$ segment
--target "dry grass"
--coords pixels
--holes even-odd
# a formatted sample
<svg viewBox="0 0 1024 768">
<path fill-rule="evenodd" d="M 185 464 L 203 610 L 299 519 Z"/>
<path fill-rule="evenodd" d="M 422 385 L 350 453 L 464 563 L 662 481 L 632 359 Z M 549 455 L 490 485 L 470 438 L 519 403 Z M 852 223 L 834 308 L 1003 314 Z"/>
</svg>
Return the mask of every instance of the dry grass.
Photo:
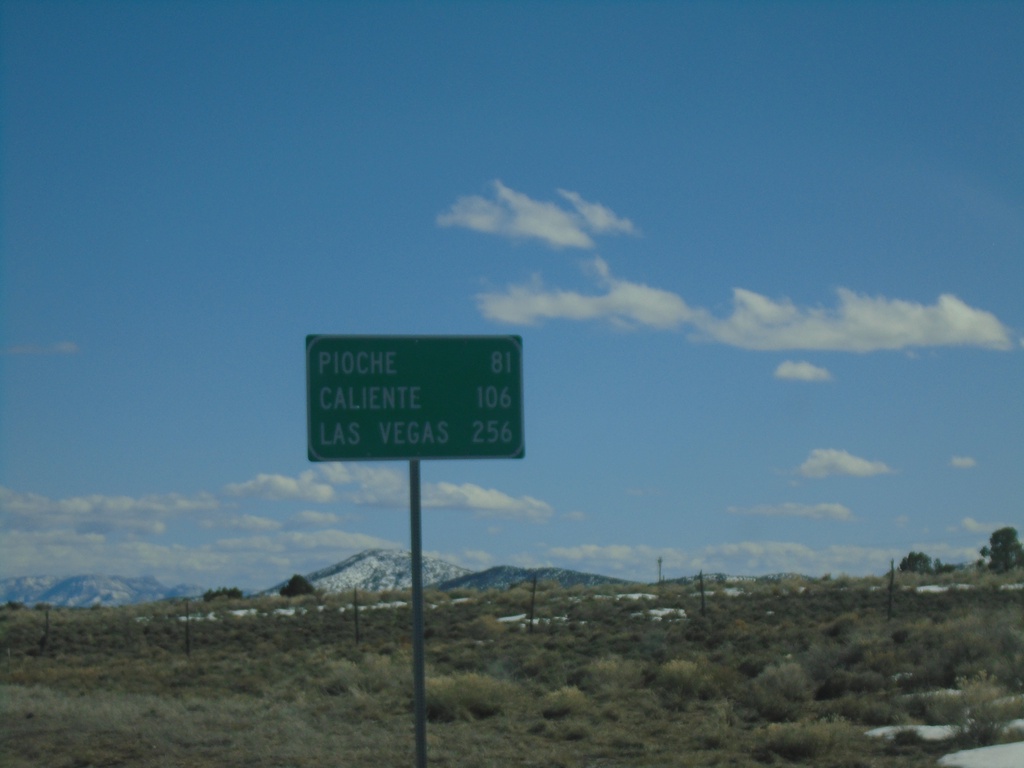
<svg viewBox="0 0 1024 768">
<path fill-rule="evenodd" d="M 717 588 L 702 618 L 694 589 L 676 584 L 642 588 L 657 598 L 640 604 L 603 590 L 538 589 L 537 615 L 549 619 L 532 633 L 496 618 L 522 613 L 528 590 L 429 596 L 427 655 L 430 765 L 438 766 L 561 766 L 568 768 L 624 768 L 628 766 L 813 765 L 819 768 L 930 768 L 949 746 L 905 738 L 888 741 L 863 736 L 870 727 L 943 719 L 961 728 L 961 744 L 1004 738 L 1001 725 L 1018 712 L 1024 681 L 1024 590 L 999 590 L 1001 583 L 986 573 L 972 589 L 939 594 L 898 591 L 894 619 L 886 621 L 886 595 L 878 580 L 799 581 L 743 586 L 744 594 L 732 598 Z M 409 608 L 393 604 L 409 595 L 361 595 L 360 644 L 355 644 L 354 613 L 345 596 L 225 601 L 192 605 L 191 655 L 186 657 L 181 603 L 92 610 L 52 610 L 46 649 L 39 650 L 46 614 L 28 609 L 0 611 L 0 755 L 5 766 L 196 766 L 405 766 L 413 761 Z M 643 612 L 649 607 L 685 609 L 684 621 L 653 621 Z M 954 698 L 933 693 L 955 685 L 962 691 Z"/>
</svg>

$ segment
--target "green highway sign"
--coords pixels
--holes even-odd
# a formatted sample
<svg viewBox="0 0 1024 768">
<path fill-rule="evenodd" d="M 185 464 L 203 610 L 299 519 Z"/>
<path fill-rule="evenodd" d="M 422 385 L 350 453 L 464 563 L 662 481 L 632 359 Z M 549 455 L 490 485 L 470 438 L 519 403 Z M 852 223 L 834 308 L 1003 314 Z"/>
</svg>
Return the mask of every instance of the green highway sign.
<svg viewBox="0 0 1024 768">
<path fill-rule="evenodd" d="M 524 454 L 522 361 L 522 339 L 518 336 L 354 336 L 312 335 L 306 337 L 307 411 L 308 456 L 311 461 L 492 458 L 521 458 Z"/>
</svg>

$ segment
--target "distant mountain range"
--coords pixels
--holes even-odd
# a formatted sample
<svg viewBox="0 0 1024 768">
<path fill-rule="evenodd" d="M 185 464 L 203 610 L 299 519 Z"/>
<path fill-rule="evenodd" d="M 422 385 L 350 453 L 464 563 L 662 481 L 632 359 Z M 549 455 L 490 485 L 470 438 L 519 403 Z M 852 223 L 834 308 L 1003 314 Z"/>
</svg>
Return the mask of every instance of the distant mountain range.
<svg viewBox="0 0 1024 768">
<path fill-rule="evenodd" d="M 49 577 L 17 577 L 0 580 L 0 602 L 13 602 L 31 605 L 44 603 L 50 605 L 64 607 L 114 606 L 155 601 L 178 597 L 193 597 L 202 594 L 203 588 L 197 585 L 182 585 L 167 587 L 151 576 L 133 578 L 101 575 L 81 575 L 67 578 Z"/>
<path fill-rule="evenodd" d="M 164 586 L 153 577 L 127 578 L 112 576 L 88 575 L 61 579 L 53 577 L 23 577 L 0 580 L 0 602 L 15 602 L 31 605 L 41 603 L 64 607 L 114 606 L 202 595 L 204 588 L 194 585 Z M 523 582 L 556 582 L 562 587 L 627 583 L 620 579 L 558 568 L 527 568 L 500 566 L 477 572 L 428 556 L 423 556 L 423 586 L 447 591 L 458 589 L 486 590 L 505 589 Z M 316 589 L 328 593 L 348 592 L 354 589 L 373 592 L 409 590 L 412 584 L 411 552 L 402 550 L 370 549 L 333 565 L 304 575 Z M 781 574 L 763 577 L 732 577 L 721 574 L 703 574 L 707 582 L 755 580 L 776 580 L 796 574 Z M 257 594 L 277 594 L 287 580 Z M 665 583 L 692 584 L 698 577 L 685 577 Z"/>
</svg>

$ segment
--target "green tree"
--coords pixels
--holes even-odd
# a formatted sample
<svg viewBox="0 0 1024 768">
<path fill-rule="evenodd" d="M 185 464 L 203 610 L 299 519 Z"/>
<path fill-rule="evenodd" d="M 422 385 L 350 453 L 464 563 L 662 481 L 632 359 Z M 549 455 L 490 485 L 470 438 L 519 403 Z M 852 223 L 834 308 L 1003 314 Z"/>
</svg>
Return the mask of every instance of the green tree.
<svg viewBox="0 0 1024 768">
<path fill-rule="evenodd" d="M 243 595 L 242 591 L 236 587 L 228 588 L 222 587 L 215 590 L 207 590 L 203 595 L 203 601 L 209 602 L 219 598 L 237 599 L 241 599 Z"/>
<path fill-rule="evenodd" d="M 315 589 L 309 581 L 299 574 L 296 574 L 280 589 L 279 594 L 286 597 L 293 597 L 315 593 Z"/>
<path fill-rule="evenodd" d="M 996 531 L 991 535 L 989 545 L 984 547 L 979 551 L 983 558 L 987 558 L 988 562 L 980 561 L 981 565 L 987 565 L 988 569 L 998 573 L 1002 573 L 1018 568 L 1024 568 L 1024 545 L 1019 541 L 1017 529 L 1011 527 L 1005 527 Z"/>
<path fill-rule="evenodd" d="M 929 574 L 936 572 L 931 557 L 922 552 L 917 552 L 911 551 L 907 556 L 902 559 L 898 569 L 902 572 Z"/>
</svg>

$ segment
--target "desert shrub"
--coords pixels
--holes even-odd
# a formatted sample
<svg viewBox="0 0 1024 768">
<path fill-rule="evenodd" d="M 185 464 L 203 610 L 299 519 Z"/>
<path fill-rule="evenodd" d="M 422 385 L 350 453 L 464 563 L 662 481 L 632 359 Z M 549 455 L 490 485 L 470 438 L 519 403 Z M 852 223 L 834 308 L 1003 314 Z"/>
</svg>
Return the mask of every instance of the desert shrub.
<svg viewBox="0 0 1024 768">
<path fill-rule="evenodd" d="M 761 716 L 773 722 L 792 720 L 798 717 L 812 697 L 812 686 L 810 678 L 802 666 L 795 662 L 787 662 L 767 668 L 751 682 L 749 691 L 750 695 L 750 702 Z"/>
<path fill-rule="evenodd" d="M 848 638 L 856 629 L 862 621 L 861 617 L 855 613 L 844 613 L 830 622 L 823 628 L 823 632 L 826 636 L 838 639 Z"/>
<path fill-rule="evenodd" d="M 892 678 L 903 670 L 903 663 L 891 647 L 874 646 L 866 651 L 864 657 L 864 665 L 874 672 L 886 678 Z M 896 642 L 895 637 L 892 642 Z"/>
<path fill-rule="evenodd" d="M 586 694 L 574 686 L 566 686 L 549 693 L 544 696 L 541 703 L 541 714 L 548 719 L 561 719 L 571 716 L 577 716 L 587 713 L 591 708 L 591 704 Z"/>
<path fill-rule="evenodd" d="M 993 678 L 985 672 L 976 677 L 959 679 L 957 691 L 943 692 L 929 698 L 929 719 L 951 725 L 959 741 L 969 746 L 984 746 L 996 743 L 1006 728 L 1009 722 L 1024 715 L 1024 703 L 1020 696 L 1013 696 Z"/>
<path fill-rule="evenodd" d="M 843 718 L 849 721 L 872 726 L 880 726 L 895 725 L 904 721 L 906 716 L 905 711 L 887 696 L 848 694 L 822 704 L 822 713 Z"/>
<path fill-rule="evenodd" d="M 548 649 L 535 651 L 526 656 L 521 667 L 523 674 L 533 682 L 548 689 L 554 689 L 567 685 L 569 678 L 568 650 L 563 651 L 557 643 L 551 642 L 552 648 Z"/>
<path fill-rule="evenodd" d="M 428 719 L 437 722 L 450 722 L 458 720 L 473 720 L 491 717 L 504 711 L 516 697 L 517 689 L 514 683 L 499 680 L 477 673 L 464 673 L 450 676 L 427 678 L 426 683 L 427 700 L 426 705 Z"/>
<path fill-rule="evenodd" d="M 706 659 L 695 661 L 684 659 L 674 659 L 663 664 L 659 667 L 654 683 L 665 705 L 671 708 L 682 709 L 695 699 L 708 698 L 714 693 L 713 679 Z"/>
<path fill-rule="evenodd" d="M 496 617 L 484 615 L 479 617 L 468 624 L 465 629 L 468 636 L 477 640 L 494 640 L 506 635 L 509 631 L 509 624 L 503 622 L 499 622 Z"/>
<path fill-rule="evenodd" d="M 729 744 L 736 721 L 732 705 L 728 700 L 716 700 L 708 705 L 704 711 L 698 713 L 699 719 L 694 730 L 702 749 L 720 749 Z"/>
<path fill-rule="evenodd" d="M 869 670 L 861 671 L 850 671 L 839 669 L 829 676 L 818 688 L 815 694 L 816 698 L 824 700 L 838 698 L 848 693 L 855 693 L 859 694 L 874 693 L 886 690 L 889 684 L 887 679 L 880 674 Z"/>
<path fill-rule="evenodd" d="M 951 719 L 957 717 L 961 708 L 958 691 L 950 689 L 914 693 L 899 697 L 899 703 L 902 708 L 909 718 L 919 720 L 928 725 L 947 725 Z"/>
<path fill-rule="evenodd" d="M 990 618 L 989 637 L 992 647 L 992 657 L 984 663 L 980 663 L 978 672 L 988 672 L 1000 683 L 1011 690 L 1024 691 L 1024 624 L 1022 611 L 1018 608 L 1000 611 Z"/>
<path fill-rule="evenodd" d="M 955 616 L 949 620 L 919 625 L 911 635 L 910 646 L 914 648 L 915 658 L 907 659 L 915 665 L 910 671 L 920 686 L 952 687 L 958 678 L 982 671 L 997 651 L 991 624 L 987 616 L 968 614 Z"/>
<path fill-rule="evenodd" d="M 822 758 L 835 752 L 850 740 L 850 729 L 843 721 L 816 721 L 809 722 L 778 724 L 770 724 L 758 734 L 758 751 L 762 756 L 770 759 L 770 755 L 776 755 L 786 760 L 795 761 L 802 761 Z"/>
<path fill-rule="evenodd" d="M 357 694 L 377 694 L 411 689 L 411 661 L 405 655 L 395 656 L 372 654 L 366 654 L 359 662 L 343 659 L 333 663 L 320 684 L 321 690 L 328 695 Z"/>
<path fill-rule="evenodd" d="M 584 672 L 582 684 L 584 689 L 592 693 L 613 696 L 620 695 L 626 691 L 639 689 L 643 684 L 643 670 L 641 664 L 635 661 L 621 658 L 616 656 L 608 656 L 597 660 L 588 665 Z"/>
</svg>

